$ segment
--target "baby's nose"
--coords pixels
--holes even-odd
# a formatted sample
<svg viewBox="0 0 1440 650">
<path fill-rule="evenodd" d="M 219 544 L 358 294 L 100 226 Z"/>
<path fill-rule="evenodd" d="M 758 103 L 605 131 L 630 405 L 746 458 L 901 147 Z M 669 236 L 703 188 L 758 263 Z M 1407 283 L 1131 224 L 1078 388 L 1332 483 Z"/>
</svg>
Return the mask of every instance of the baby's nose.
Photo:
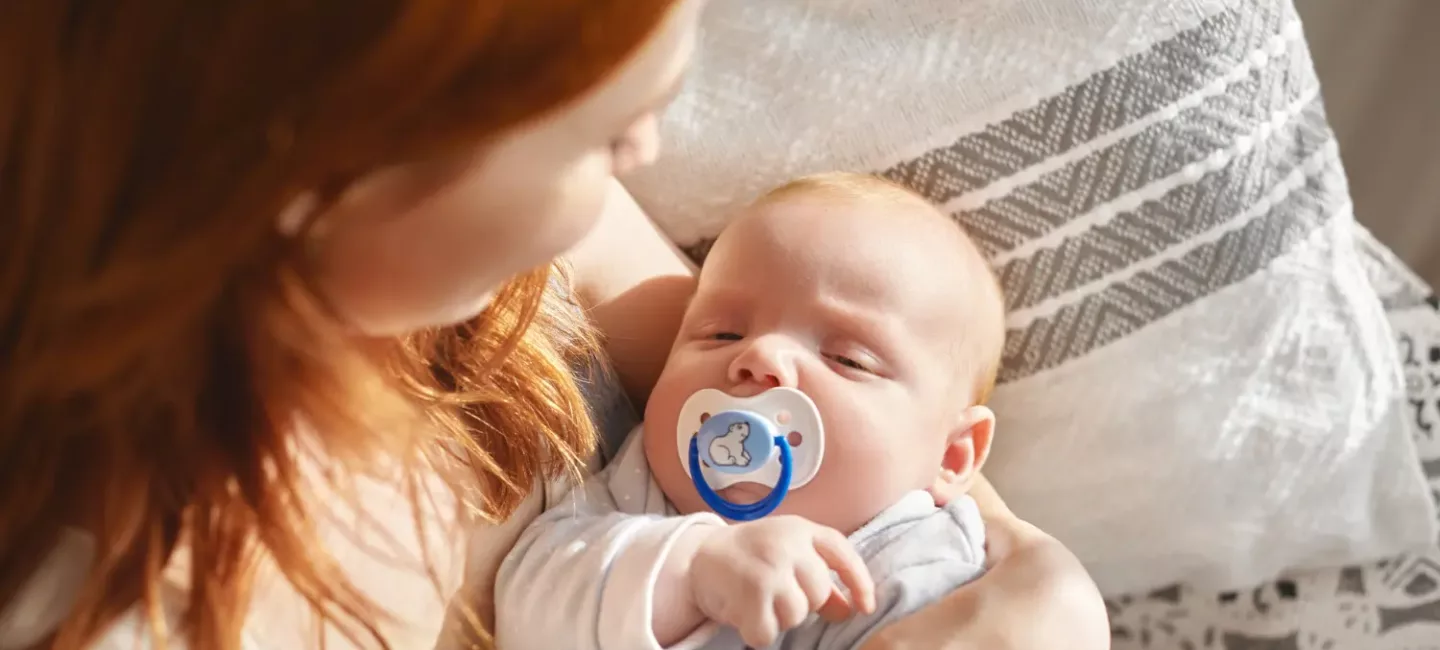
<svg viewBox="0 0 1440 650">
<path fill-rule="evenodd" d="M 762 338 L 756 340 L 733 361 L 729 370 L 729 380 L 735 384 L 757 384 L 767 389 L 784 386 L 795 387 L 797 381 L 794 363 L 794 354 L 784 342 L 771 339 Z"/>
<path fill-rule="evenodd" d="M 734 379 L 738 383 L 757 383 L 769 388 L 780 387 L 781 381 L 777 373 L 757 373 L 749 368 L 742 367 L 739 371 L 738 376 Z"/>
</svg>

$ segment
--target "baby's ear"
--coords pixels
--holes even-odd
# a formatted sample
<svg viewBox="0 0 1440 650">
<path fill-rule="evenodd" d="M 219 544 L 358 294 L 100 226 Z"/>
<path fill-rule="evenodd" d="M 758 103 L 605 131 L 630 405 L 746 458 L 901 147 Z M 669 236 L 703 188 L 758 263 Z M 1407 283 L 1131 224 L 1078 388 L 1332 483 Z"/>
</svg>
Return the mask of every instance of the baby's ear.
<svg viewBox="0 0 1440 650">
<path fill-rule="evenodd" d="M 969 492 L 975 475 L 988 457 L 995 426 L 995 416 L 988 407 L 977 405 L 964 409 L 955 427 L 948 435 L 941 462 L 940 472 L 929 490 L 938 505 L 942 506 Z"/>
</svg>

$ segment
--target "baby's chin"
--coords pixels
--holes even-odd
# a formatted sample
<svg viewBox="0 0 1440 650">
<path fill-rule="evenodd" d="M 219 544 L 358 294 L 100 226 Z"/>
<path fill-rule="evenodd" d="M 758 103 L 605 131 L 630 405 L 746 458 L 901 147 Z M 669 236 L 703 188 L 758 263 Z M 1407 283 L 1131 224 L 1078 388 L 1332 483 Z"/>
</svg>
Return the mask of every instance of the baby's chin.
<svg viewBox="0 0 1440 650">
<path fill-rule="evenodd" d="M 852 534 L 879 514 L 857 511 L 848 504 L 836 503 L 819 492 L 807 492 L 805 487 L 791 493 L 768 517 L 787 515 L 799 516 L 815 523 L 833 528 L 847 535 Z M 728 501 L 740 505 L 758 502 L 770 493 L 770 487 L 755 483 L 740 483 L 716 492 Z M 684 502 L 671 499 L 679 512 L 686 515 L 700 512 L 713 512 L 692 489 Z"/>
<path fill-rule="evenodd" d="M 738 505 L 748 505 L 762 501 L 773 489 L 760 483 L 748 482 L 742 482 L 723 489 L 716 492 L 725 500 Z"/>
<path fill-rule="evenodd" d="M 773 489 L 763 484 L 750 482 L 743 482 L 715 491 L 719 496 L 735 505 L 747 505 L 759 502 L 768 496 Z M 816 511 L 815 504 L 793 492 L 770 516 L 789 515 L 798 515 L 825 525 L 833 525 L 822 516 L 824 513 Z M 692 488 L 688 493 L 677 498 L 671 497 L 671 501 L 679 512 L 686 515 L 701 512 L 714 512 Z"/>
<path fill-rule="evenodd" d="M 714 512 L 703 500 L 693 486 L 688 484 L 688 476 L 685 489 L 675 490 L 664 490 L 667 498 L 680 514 L 687 515 L 704 512 Z M 770 488 L 762 484 L 746 482 L 715 491 L 722 498 L 737 505 L 748 505 L 761 501 L 771 492 Z M 781 511 L 786 509 L 782 503 Z"/>
<path fill-rule="evenodd" d="M 771 492 L 771 488 L 762 484 L 746 482 L 741 483 L 716 491 L 717 495 L 727 501 L 736 505 L 748 505 L 756 503 L 764 499 Z M 714 512 L 693 490 L 682 500 L 672 499 L 672 502 L 682 514 L 693 514 L 699 512 Z M 771 516 L 786 514 L 792 514 L 786 504 L 782 504 Z"/>
</svg>

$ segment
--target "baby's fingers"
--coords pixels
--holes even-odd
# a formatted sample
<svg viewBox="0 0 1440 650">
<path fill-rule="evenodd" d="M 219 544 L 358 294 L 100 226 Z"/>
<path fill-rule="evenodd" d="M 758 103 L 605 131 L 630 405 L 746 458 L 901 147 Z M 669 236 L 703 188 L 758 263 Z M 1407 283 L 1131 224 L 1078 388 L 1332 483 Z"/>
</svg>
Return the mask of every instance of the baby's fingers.
<svg viewBox="0 0 1440 650">
<path fill-rule="evenodd" d="M 874 613 L 875 607 L 875 590 L 873 580 L 863 560 L 848 539 L 834 529 L 826 529 L 815 536 L 815 549 L 831 570 L 837 574 L 841 582 L 848 591 L 851 606 L 866 614 Z"/>
<path fill-rule="evenodd" d="M 838 623 L 848 619 L 855 613 L 849 602 L 838 587 L 832 586 L 828 598 L 818 610 L 818 615 L 827 622 Z"/>
<path fill-rule="evenodd" d="M 815 552 L 813 556 L 805 559 L 797 565 L 796 578 L 807 599 L 809 612 L 815 612 L 829 622 L 838 622 L 849 618 L 853 613 L 849 603 L 834 581 L 831 570 L 819 553 Z"/>
<path fill-rule="evenodd" d="M 780 631 L 773 609 L 769 607 L 758 607 L 754 614 L 746 620 L 735 626 L 747 647 L 756 648 L 764 648 L 774 643 L 778 636 Z"/>
</svg>

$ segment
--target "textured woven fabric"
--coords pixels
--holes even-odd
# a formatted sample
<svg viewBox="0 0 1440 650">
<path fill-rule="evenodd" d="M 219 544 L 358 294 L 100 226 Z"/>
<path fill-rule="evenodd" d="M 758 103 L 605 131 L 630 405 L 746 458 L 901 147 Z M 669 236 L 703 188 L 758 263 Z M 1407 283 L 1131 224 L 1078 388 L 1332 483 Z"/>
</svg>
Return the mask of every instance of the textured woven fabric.
<svg viewBox="0 0 1440 650">
<path fill-rule="evenodd" d="M 1295 573 L 1250 590 L 1218 592 L 1189 585 L 1174 585 L 1144 593 L 1112 598 L 1109 604 L 1115 650 L 1435 650 L 1440 647 L 1440 539 L 1421 547 L 1374 562 L 1351 563 Z M 1402 361 L 1405 379 L 1407 420 L 1436 503 L 1426 516 L 1440 521 L 1440 309 L 1429 287 L 1409 272 L 1397 258 L 1362 230 L 1356 233 L 1369 278 L 1382 297 Z"/>
<path fill-rule="evenodd" d="M 699 57 L 688 88 L 665 118 L 666 151 L 658 165 L 626 183 L 665 230 L 699 260 L 734 209 L 767 187 L 797 175 L 837 169 L 878 173 L 908 185 L 954 214 L 993 257 L 1007 292 L 1009 330 L 995 406 L 1001 426 L 987 472 L 1017 512 L 1059 537 L 1082 557 L 1107 593 L 1124 593 L 1179 581 L 1218 587 L 1254 585 L 1288 568 L 1380 557 L 1435 537 L 1428 495 L 1405 424 L 1402 378 L 1389 326 L 1349 238 L 1353 221 L 1345 180 L 1298 20 L 1288 0 L 731 0 L 711 4 Z"/>
</svg>

